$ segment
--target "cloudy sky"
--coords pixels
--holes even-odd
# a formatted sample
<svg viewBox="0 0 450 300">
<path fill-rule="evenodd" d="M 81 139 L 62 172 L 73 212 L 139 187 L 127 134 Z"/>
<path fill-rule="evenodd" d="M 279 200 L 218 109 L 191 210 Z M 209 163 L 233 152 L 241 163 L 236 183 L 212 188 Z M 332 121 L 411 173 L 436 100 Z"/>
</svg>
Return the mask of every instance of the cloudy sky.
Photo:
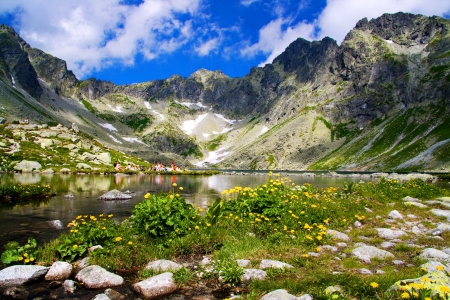
<svg viewBox="0 0 450 300">
<path fill-rule="evenodd" d="M 450 18 L 450 0 L 249 0 L 17 0 L 0 0 L 0 22 L 11 26 L 32 46 L 65 60 L 80 80 L 92 77 L 104 80 L 110 80 L 117 84 L 126 84 L 166 78 L 176 74 L 187 77 L 197 69 L 221 70 L 230 77 L 241 77 L 248 73 L 252 66 L 261 66 L 272 61 L 278 55 L 293 41 L 299 37 L 314 41 L 329 35 L 340 44 L 348 31 L 362 18 L 375 18 L 385 13 L 394 13 L 399 11 Z"/>
</svg>

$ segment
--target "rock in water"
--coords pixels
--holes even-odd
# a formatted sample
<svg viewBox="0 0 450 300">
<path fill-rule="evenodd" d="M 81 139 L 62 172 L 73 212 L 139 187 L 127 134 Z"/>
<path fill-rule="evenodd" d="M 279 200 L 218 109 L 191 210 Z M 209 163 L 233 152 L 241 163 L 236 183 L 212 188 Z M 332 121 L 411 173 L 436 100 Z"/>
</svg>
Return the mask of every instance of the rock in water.
<svg viewBox="0 0 450 300">
<path fill-rule="evenodd" d="M 98 197 L 99 200 L 125 200 L 132 199 L 132 196 L 125 193 L 123 193 L 115 189 L 114 189 Z"/>
<path fill-rule="evenodd" d="M 177 290 L 177 286 L 173 278 L 173 274 L 170 272 L 166 272 L 149 278 L 143 281 L 141 281 L 133 285 L 133 289 L 142 295 L 147 298 L 152 299 L 165 295 L 169 294 Z"/>
<path fill-rule="evenodd" d="M 48 267 L 39 266 L 31 265 L 16 265 L 14 266 L 8 267 L 0 271 L 0 287 L 15 286 L 24 284 L 32 281 L 37 280 L 45 276 L 49 269 Z"/>
<path fill-rule="evenodd" d="M 106 288 L 114 286 L 119 286 L 123 284 L 124 280 L 121 276 L 112 273 L 108 271 L 97 265 L 93 265 L 83 269 L 76 275 L 75 279 L 79 281 L 83 282 L 86 288 L 91 289 Z"/>
</svg>

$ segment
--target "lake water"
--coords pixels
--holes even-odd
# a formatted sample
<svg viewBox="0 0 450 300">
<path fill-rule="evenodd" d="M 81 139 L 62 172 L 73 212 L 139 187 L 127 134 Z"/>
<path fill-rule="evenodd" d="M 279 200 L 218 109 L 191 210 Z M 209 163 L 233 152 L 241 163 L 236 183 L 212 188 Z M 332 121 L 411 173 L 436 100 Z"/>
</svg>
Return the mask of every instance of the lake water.
<svg viewBox="0 0 450 300">
<path fill-rule="evenodd" d="M 221 191 L 237 186 L 244 186 L 254 187 L 265 183 L 269 180 L 267 174 L 255 175 L 214 175 L 210 176 L 172 175 L 134 175 L 128 176 L 63 174 L 59 175 L 28 174 L 0 174 L 0 184 L 49 184 L 56 196 L 36 202 L 25 204 L 10 205 L 0 202 L 0 253 L 4 251 L 4 245 L 9 241 L 17 241 L 22 244 L 30 237 L 35 238 L 40 244 L 58 236 L 64 229 L 57 230 L 51 223 L 55 220 L 60 220 L 64 227 L 77 216 L 89 214 L 96 215 L 103 213 L 108 214 L 114 214 L 115 220 L 120 221 L 130 216 L 135 205 L 143 201 L 144 195 L 148 192 L 153 193 L 166 192 L 173 189 L 172 184 L 177 182 L 177 188 L 181 186 L 184 190 L 179 194 L 191 204 L 205 208 L 217 198 L 221 196 Z M 344 182 L 358 181 L 362 178 L 342 177 L 306 177 L 299 174 L 289 174 L 289 179 L 297 184 L 310 183 L 318 187 L 327 187 L 331 186 L 342 187 Z M 124 201 L 101 201 L 96 198 L 113 189 L 133 192 L 133 199 Z M 441 187 L 449 188 L 450 184 L 446 182 L 440 182 Z M 63 197 L 71 193 L 75 197 L 68 199 Z"/>
</svg>

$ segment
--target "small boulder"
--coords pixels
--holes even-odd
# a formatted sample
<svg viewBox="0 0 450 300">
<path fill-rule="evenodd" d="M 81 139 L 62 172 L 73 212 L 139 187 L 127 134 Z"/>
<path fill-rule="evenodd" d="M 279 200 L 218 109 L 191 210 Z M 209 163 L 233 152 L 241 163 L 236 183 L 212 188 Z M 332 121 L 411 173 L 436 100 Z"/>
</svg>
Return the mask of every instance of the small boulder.
<svg viewBox="0 0 450 300">
<path fill-rule="evenodd" d="M 291 265 L 280 261 L 275 260 L 263 259 L 260 264 L 260 268 L 262 269 L 273 268 L 281 269 L 290 268 L 295 268 Z"/>
<path fill-rule="evenodd" d="M 64 280 L 70 277 L 72 270 L 72 265 L 66 262 L 58 261 L 54 262 L 45 276 L 45 280 L 49 281 Z"/>
<path fill-rule="evenodd" d="M 26 172 L 31 172 L 35 170 L 39 170 L 42 168 L 41 164 L 35 161 L 31 161 L 23 160 L 22 161 L 18 163 L 14 166 L 14 170 L 20 171 L 25 173 Z"/>
<path fill-rule="evenodd" d="M 278 289 L 278 290 L 273 291 L 260 298 L 260 300 L 281 300 L 279 299 L 288 300 L 311 300 L 313 299 L 310 295 L 306 294 L 300 297 L 297 297 L 293 295 L 288 293 L 286 290 L 282 289 Z"/>
<path fill-rule="evenodd" d="M 125 193 L 123 193 L 115 189 L 114 189 L 98 197 L 98 200 L 127 200 L 132 199 L 132 196 Z"/>
<path fill-rule="evenodd" d="M 450 221 L 450 210 L 435 209 L 431 209 L 431 211 L 434 215 L 438 216 L 442 216 L 447 218 L 448 221 Z"/>
<path fill-rule="evenodd" d="M 71 170 L 67 168 L 62 168 L 58 171 L 62 174 L 70 174 L 71 172 Z"/>
<path fill-rule="evenodd" d="M 257 269 L 246 269 L 245 268 L 244 273 L 241 277 L 241 281 L 244 282 L 248 282 L 252 280 L 263 280 L 266 278 L 267 274 L 265 271 Z"/>
<path fill-rule="evenodd" d="M 160 274 L 134 284 L 133 285 L 134 290 L 145 297 L 151 299 L 157 298 L 168 294 L 172 293 L 177 290 L 178 287 L 173 278 L 173 274 L 170 272 L 166 272 L 161 274 Z"/>
<path fill-rule="evenodd" d="M 405 232 L 401 230 L 394 230 L 386 228 L 375 228 L 378 233 L 378 236 L 382 238 L 391 240 L 399 238 L 404 235 L 407 235 L 406 232 Z"/>
<path fill-rule="evenodd" d="M 150 262 L 143 268 L 146 270 L 152 270 L 156 272 L 176 271 L 182 268 L 182 265 L 179 264 L 172 261 L 168 260 L 161 259 L 156 261 Z"/>
<path fill-rule="evenodd" d="M 77 288 L 76 282 L 68 279 L 64 281 L 63 286 L 65 292 L 73 294 Z"/>
<path fill-rule="evenodd" d="M 84 163 L 78 163 L 76 166 L 76 168 L 81 169 L 91 169 L 93 168 L 89 165 Z"/>
<path fill-rule="evenodd" d="M 335 230 L 329 229 L 328 228 L 327 233 L 333 239 L 344 241 L 350 241 L 350 237 L 346 234 Z"/>
<path fill-rule="evenodd" d="M 251 263 L 251 261 L 246 259 L 237 259 L 236 261 L 238 265 L 244 268 L 247 268 Z"/>
<path fill-rule="evenodd" d="M 1 270 L 0 271 L 0 287 L 4 287 L 21 285 L 30 282 L 43 278 L 50 268 L 47 267 L 31 265 L 14 265 Z"/>
<path fill-rule="evenodd" d="M 112 273 L 97 265 L 93 265 L 83 269 L 76 275 L 75 279 L 84 283 L 85 287 L 89 289 L 106 288 L 114 286 L 119 286 L 123 284 L 124 280 L 121 276 Z"/>
<path fill-rule="evenodd" d="M 394 256 L 393 254 L 387 251 L 379 249 L 373 246 L 362 246 L 357 248 L 356 248 L 351 251 L 352 255 L 367 263 L 370 263 L 373 258 L 385 259 L 388 258 L 393 258 Z"/>
<path fill-rule="evenodd" d="M 420 258 L 425 259 L 443 262 L 447 262 L 446 263 L 450 262 L 450 255 L 442 251 L 432 248 L 426 248 L 419 256 Z"/>
<path fill-rule="evenodd" d="M 102 293 L 97 295 L 91 300 L 111 300 L 106 294 Z"/>
<path fill-rule="evenodd" d="M 391 219 L 403 219 L 403 217 L 397 210 L 393 210 L 388 214 L 388 218 Z"/>
</svg>

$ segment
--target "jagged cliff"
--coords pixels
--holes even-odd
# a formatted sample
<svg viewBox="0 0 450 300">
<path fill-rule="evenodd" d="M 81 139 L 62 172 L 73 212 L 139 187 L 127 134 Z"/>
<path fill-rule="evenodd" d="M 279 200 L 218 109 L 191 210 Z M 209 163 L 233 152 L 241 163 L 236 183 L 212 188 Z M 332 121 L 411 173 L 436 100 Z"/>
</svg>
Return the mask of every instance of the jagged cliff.
<svg viewBox="0 0 450 300">
<path fill-rule="evenodd" d="M 435 17 L 398 13 L 384 15 L 376 19 L 359 21 L 339 46 L 331 37 L 312 42 L 299 38 L 271 63 L 261 68 L 255 66 L 244 78 L 230 78 L 219 71 L 199 70 L 187 78 L 176 75 L 164 80 L 157 80 L 138 84 L 117 86 L 110 82 L 94 79 L 79 81 L 67 68 L 65 62 L 28 45 L 10 27 L 0 26 L 0 95 L 2 102 L 20 104 L 23 110 L 8 110 L 6 103 L 0 111 L 0 117 L 28 117 L 37 121 L 76 122 L 81 129 L 107 144 L 124 151 L 131 151 L 150 160 L 175 158 L 206 166 L 252 169 L 335 169 L 378 170 L 437 170 L 450 168 L 450 151 L 446 145 L 450 140 L 450 121 L 448 116 L 450 88 L 450 20 Z"/>
</svg>

